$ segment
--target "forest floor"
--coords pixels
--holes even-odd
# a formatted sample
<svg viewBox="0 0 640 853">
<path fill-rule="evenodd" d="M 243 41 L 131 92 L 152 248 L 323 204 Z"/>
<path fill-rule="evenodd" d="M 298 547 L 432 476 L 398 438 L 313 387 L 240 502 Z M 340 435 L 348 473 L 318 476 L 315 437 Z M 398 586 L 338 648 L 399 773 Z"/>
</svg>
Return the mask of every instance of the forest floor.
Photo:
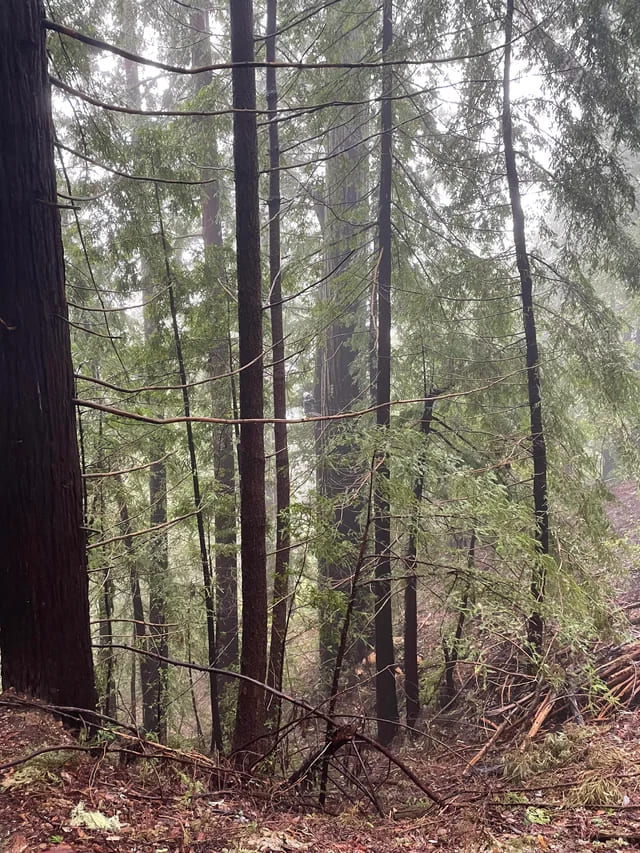
<svg viewBox="0 0 640 853">
<path fill-rule="evenodd" d="M 9 694 L 0 695 L 0 852 L 5 853 L 226 853 L 388 853 L 436 851 L 447 853 L 570 853 L 577 851 L 640 851 L 640 709 L 622 711 L 598 724 L 570 725 L 538 734 L 533 740 L 521 736 L 486 753 L 473 769 L 466 766 L 491 735 L 454 722 L 431 731 L 432 739 L 408 741 L 393 748 L 413 773 L 445 801 L 444 809 L 433 805 L 413 783 L 380 755 L 364 754 L 357 757 L 367 769 L 370 800 L 367 804 L 349 781 L 345 783 L 343 800 L 332 800 L 328 813 L 314 807 L 318 792 L 277 789 L 271 779 L 239 790 L 228 774 L 213 771 L 211 759 L 152 746 L 149 754 L 124 766 L 118 760 L 117 743 L 106 739 L 102 748 L 87 750 L 52 715 Z M 635 486 L 624 484 L 614 489 L 617 501 L 611 505 L 611 521 L 619 534 L 635 542 L 640 523 L 640 505 Z M 640 598 L 640 582 L 635 574 L 620 598 L 625 605 Z"/>
<path fill-rule="evenodd" d="M 48 752 L 2 773 L 0 800 L 0 849 L 5 853 L 98 853 L 295 853 L 301 851 L 328 853 L 405 853 L 428 851 L 506 853 L 569 853 L 594 850 L 640 850 L 640 711 L 620 713 L 617 718 L 598 728 L 570 726 L 566 734 L 544 735 L 524 752 L 516 746 L 503 764 L 508 777 L 479 773 L 462 776 L 467 760 L 479 746 L 455 741 L 427 759 L 420 745 L 405 746 L 400 753 L 414 772 L 448 801 L 444 810 L 431 805 L 405 780 L 392 773 L 377 792 L 385 814 L 382 818 L 345 802 L 334 815 L 304 807 L 297 796 L 270 799 L 267 787 L 250 795 L 227 790 L 206 790 L 206 776 L 162 759 L 142 760 L 123 768 L 111 759 L 80 752 Z M 0 707 L 0 765 L 47 746 L 62 746 L 76 743 L 54 718 L 41 710 L 12 707 L 12 697 L 5 697 L 9 706 Z"/>
</svg>

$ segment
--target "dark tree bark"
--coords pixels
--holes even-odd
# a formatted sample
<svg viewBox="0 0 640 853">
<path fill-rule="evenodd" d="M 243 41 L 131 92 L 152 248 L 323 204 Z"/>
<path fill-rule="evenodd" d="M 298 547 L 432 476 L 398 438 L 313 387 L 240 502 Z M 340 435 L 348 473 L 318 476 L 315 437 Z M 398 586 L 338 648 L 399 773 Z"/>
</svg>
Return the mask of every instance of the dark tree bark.
<svg viewBox="0 0 640 853">
<path fill-rule="evenodd" d="M 441 696 L 441 703 L 443 707 L 451 706 L 456 697 L 455 676 L 461 641 L 466 617 L 469 598 L 470 580 L 467 580 L 460 603 L 454 635 L 450 641 L 443 639 L 443 651 L 445 662 L 443 685 Z M 476 533 L 472 530 L 467 555 L 467 567 L 470 572 L 473 568 L 475 563 Z"/>
<path fill-rule="evenodd" d="M 167 631 L 164 625 L 166 621 L 166 600 L 169 565 L 167 528 L 156 531 L 153 535 L 153 546 L 149 570 L 149 641 L 148 648 L 162 656 L 168 656 L 168 642 Z M 162 743 L 166 743 L 166 712 L 168 681 L 168 667 L 165 661 L 149 658 L 144 665 L 140 662 L 143 708 L 143 726 L 146 731 L 157 733 Z M 157 431 L 152 437 L 150 453 L 155 460 L 149 469 L 149 484 L 150 526 L 158 527 L 167 523 L 167 475 L 166 462 L 162 460 L 165 455 L 165 440 Z"/>
<path fill-rule="evenodd" d="M 220 668 L 236 668 L 238 660 L 238 629 L 236 503 L 236 486 L 233 429 L 230 425 L 217 425 L 212 428 L 214 472 L 218 490 L 214 521 L 216 550 L 215 559 L 217 664 Z M 205 258 L 205 276 L 212 296 L 220 288 L 217 283 L 218 275 L 224 272 L 220 252 L 223 242 L 220 214 L 220 186 L 214 169 L 202 167 L 200 178 L 209 182 L 202 185 L 202 229 Z M 213 340 L 210 357 L 212 375 L 224 374 L 229 368 L 228 336 L 229 332 L 226 307 L 227 295 L 221 292 L 212 324 Z M 190 24 L 197 36 L 192 49 L 193 66 L 202 67 L 212 64 L 212 58 L 207 11 L 193 8 L 190 12 Z M 231 381 L 220 379 L 211 385 L 212 402 L 215 414 L 233 415 Z M 213 167 L 219 162 L 215 133 L 211 120 L 198 119 L 199 132 L 202 140 L 203 160 Z M 200 91 L 212 82 L 212 72 L 205 72 L 196 78 L 196 91 Z"/>
<path fill-rule="evenodd" d="M 417 620 L 417 579 L 416 575 L 417 547 L 416 531 L 418 522 L 424 486 L 424 473 L 419 473 L 414 484 L 415 511 L 416 516 L 410 530 L 406 561 L 408 578 L 405 589 L 404 604 L 404 661 L 407 726 L 414 727 L 420 711 L 419 690 L 418 655 Z M 425 403 L 420 425 L 421 432 L 426 438 L 430 433 L 433 416 L 433 400 L 429 399 Z M 429 396 L 434 394 L 433 388 Z"/>
<path fill-rule="evenodd" d="M 519 178 L 514 147 L 510 94 L 510 80 L 514 7 L 514 0 L 508 0 L 505 21 L 505 45 L 503 91 L 502 127 L 507 177 L 513 222 L 513 232 L 517 266 L 520 282 L 523 322 L 525 337 L 528 396 L 531 434 L 531 448 L 534 473 L 533 494 L 535 521 L 535 538 L 538 552 L 543 560 L 550 553 L 550 531 L 547 489 L 547 464 L 546 447 L 543 419 L 538 345 L 533 300 L 533 286 L 530 262 L 527 250 L 524 213 L 522 205 Z M 535 604 L 528 621 L 527 631 L 529 643 L 533 651 L 539 654 L 542 650 L 544 622 L 540 607 L 544 599 L 546 574 L 542 560 L 534 569 L 531 580 L 530 591 Z"/>
<path fill-rule="evenodd" d="M 111 717 L 116 717 L 116 689 L 113 642 L 113 616 L 115 589 L 110 567 L 106 566 L 101 569 L 101 584 L 98 599 L 100 647 L 97 654 L 96 669 L 95 675 L 100 709 L 103 713 Z M 91 515 L 86 514 L 85 525 L 88 530 L 98 529 L 102 539 L 105 526 L 105 511 L 104 480 L 101 479 L 93 497 Z M 103 449 L 103 413 L 99 413 L 98 426 L 98 446 Z M 82 432 L 79 428 L 78 434 L 83 478 L 86 473 L 84 463 L 82 447 Z M 98 470 L 105 471 L 105 462 L 100 450 L 97 462 Z M 99 376 L 99 367 L 94 365 L 94 375 Z M 87 502 L 83 495 L 83 504 L 87 506 Z M 86 478 L 83 485 L 86 489 Z"/>
<path fill-rule="evenodd" d="M 0 6 L 0 186 L 0 222 L 2 230 L 0 245 L 0 442 L 3 458 L 0 468 L 0 642 L 3 686 L 52 703 L 94 709 L 96 702 L 90 642 L 85 540 L 82 528 L 82 487 L 76 435 L 71 355 L 64 286 L 64 267 L 53 155 L 53 138 L 41 0 L 5 0 Z"/>
<path fill-rule="evenodd" d="M 376 708 L 378 740 L 388 746 L 397 731 L 398 715 L 393 638 L 393 624 L 391 602 L 391 544 L 390 511 L 388 495 L 389 471 L 385 450 L 383 459 L 377 471 L 375 498 L 376 513 L 375 528 L 375 639 L 376 661 Z M 393 121 L 392 109 L 393 73 L 391 65 L 383 68 L 381 120 L 381 155 L 378 228 L 379 257 L 377 298 L 378 335 L 376 390 L 376 421 L 381 434 L 381 441 L 386 442 L 390 421 L 391 341 L 391 327 L 392 227 L 391 220 Z M 392 0 L 383 0 L 383 31 L 382 56 L 384 61 L 393 43 Z"/>
<path fill-rule="evenodd" d="M 100 697 L 101 712 L 112 718 L 116 716 L 116 687 L 114 661 L 114 654 L 111 648 L 113 640 L 113 607 L 115 592 L 115 587 L 108 568 L 105 568 L 102 573 L 102 588 L 99 603 L 100 623 L 99 630 L 101 647 L 99 651 L 97 676 L 100 694 L 104 689 L 104 695 Z"/>
<path fill-rule="evenodd" d="M 255 68 L 237 65 L 232 70 L 236 223 L 237 276 L 240 365 L 239 398 L 240 418 L 259 419 L 263 418 L 263 348 L 261 290 L 258 150 L 256 119 Z M 263 425 L 259 423 L 243 423 L 240 432 L 240 507 L 242 583 L 242 636 L 241 673 L 263 683 L 266 675 L 267 623 L 265 469 Z M 233 749 L 240 754 L 245 750 L 256 749 L 256 741 L 264 731 L 264 692 L 257 685 L 243 681 L 240 685 Z M 230 0 L 231 54 L 233 63 L 254 62 L 253 17 L 253 0 Z"/>
<path fill-rule="evenodd" d="M 147 642 L 147 626 L 134 546 L 130 518 L 121 479 L 118 475 L 116 482 L 118 493 L 120 525 L 124 538 L 123 542 L 129 566 L 129 585 L 134 623 L 134 646 L 137 642 L 142 649 L 160 654 L 159 645 L 153 646 Z M 139 661 L 143 717 L 143 730 L 150 732 L 154 732 L 166 739 L 166 727 L 165 716 L 161 711 L 164 707 L 164 684 L 158 660 L 139 654 Z M 135 665 L 131 673 L 132 695 L 132 705 L 131 712 L 135 720 L 137 715 L 136 700 Z M 159 630 L 161 625 L 157 624 L 148 628 Z M 160 615 L 164 616 L 164 610 Z"/>
<path fill-rule="evenodd" d="M 115 718 L 116 714 L 116 687 L 114 659 L 114 654 L 111 645 L 113 641 L 113 617 L 115 593 L 115 586 L 108 567 L 102 571 L 102 586 L 99 609 L 101 618 L 100 625 L 100 639 L 102 648 L 100 657 L 103 668 L 102 674 L 104 681 L 104 697 L 101 703 L 103 713 L 110 717 Z"/>
<path fill-rule="evenodd" d="M 276 68 L 267 67 L 267 102 L 269 113 L 269 142 L 270 164 L 269 203 L 269 234 L 270 308 L 272 341 L 274 418 L 286 419 L 286 376 L 281 277 L 280 192 L 280 169 L 279 134 L 277 119 L 278 96 Z M 290 541 L 289 527 L 290 483 L 287 423 L 275 423 L 274 428 L 276 476 L 276 542 L 271 635 L 268 670 L 268 684 L 281 691 L 283 672 L 288 608 Z M 277 0 L 267 0 L 266 62 L 276 62 Z M 281 704 L 279 699 L 270 696 L 269 713 L 277 731 Z"/>
</svg>

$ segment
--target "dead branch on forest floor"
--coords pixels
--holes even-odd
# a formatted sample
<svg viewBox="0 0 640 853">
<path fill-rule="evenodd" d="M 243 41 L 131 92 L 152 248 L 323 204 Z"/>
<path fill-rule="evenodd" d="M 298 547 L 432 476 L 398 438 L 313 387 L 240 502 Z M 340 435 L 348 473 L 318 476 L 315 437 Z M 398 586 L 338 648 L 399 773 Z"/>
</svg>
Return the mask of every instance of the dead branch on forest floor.
<svg viewBox="0 0 640 853">
<path fill-rule="evenodd" d="M 526 736 L 520 748 L 524 749 L 543 729 L 561 725 L 572 718 L 580 722 L 588 721 L 601 722 L 619 710 L 632 708 L 640 703 L 640 638 L 617 646 L 611 646 L 600 651 L 595 668 L 590 676 L 585 675 L 578 685 L 561 691 L 539 680 L 533 689 L 528 690 L 522 695 L 512 699 L 512 681 L 521 674 L 515 672 L 508 675 L 500 691 L 501 705 L 485 710 L 485 721 L 495 728 L 488 740 L 468 763 L 464 772 L 465 776 L 507 732 L 526 729 Z M 492 721 L 496 719 L 503 719 L 498 725 Z"/>
</svg>

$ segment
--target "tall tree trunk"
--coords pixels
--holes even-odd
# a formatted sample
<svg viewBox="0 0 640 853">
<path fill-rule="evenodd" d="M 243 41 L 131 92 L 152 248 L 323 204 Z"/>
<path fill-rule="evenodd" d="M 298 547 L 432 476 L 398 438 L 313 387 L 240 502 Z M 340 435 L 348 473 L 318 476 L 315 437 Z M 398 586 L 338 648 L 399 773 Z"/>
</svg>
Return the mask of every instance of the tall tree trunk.
<svg viewBox="0 0 640 853">
<path fill-rule="evenodd" d="M 120 527 L 124 538 L 123 542 L 129 567 L 129 587 L 131 596 L 134 625 L 133 633 L 135 644 L 139 643 L 142 649 L 164 654 L 159 648 L 150 647 L 147 641 L 147 628 L 132 533 L 129 511 L 121 479 L 119 475 L 116 479 L 119 507 Z M 158 663 L 155 659 L 142 655 L 135 655 L 139 660 L 143 718 L 143 730 L 160 733 L 164 715 L 160 717 L 159 711 L 164 705 L 161 694 L 163 681 L 159 676 Z M 137 718 L 135 679 L 135 665 L 131 672 L 132 696 L 132 716 Z"/>
<path fill-rule="evenodd" d="M 376 476 L 375 504 L 376 508 L 375 531 L 375 602 L 376 696 L 378 740 L 385 745 L 391 742 L 397 730 L 398 712 L 393 641 L 393 625 L 391 601 L 391 547 L 390 508 L 388 495 L 389 473 L 387 459 L 383 458 Z M 392 244 L 391 205 L 392 183 L 392 109 L 393 71 L 391 66 L 384 66 L 382 75 L 381 139 L 380 144 L 381 156 L 378 225 L 378 238 L 379 252 L 377 300 L 378 322 L 377 374 L 376 381 L 376 421 L 381 434 L 380 442 L 386 442 L 390 423 L 391 339 L 391 288 L 392 266 L 391 252 Z M 382 59 L 386 60 L 393 43 L 392 0 L 383 0 L 383 17 Z"/>
<path fill-rule="evenodd" d="M 281 203 L 280 192 L 280 171 L 279 134 L 277 119 L 278 98 L 276 69 L 272 66 L 267 68 L 267 104 L 269 112 L 269 139 L 270 167 L 269 192 L 269 235 L 270 305 L 272 345 L 274 418 L 286 419 L 286 377 L 281 277 L 280 218 Z M 276 546 L 271 633 L 268 672 L 268 684 L 280 691 L 282 685 L 288 606 L 290 539 L 289 529 L 290 481 L 287 425 L 283 422 L 274 424 L 276 479 Z M 277 0 L 267 0 L 266 62 L 276 62 Z M 281 703 L 273 696 L 270 703 L 270 717 L 275 721 L 277 730 Z"/>
<path fill-rule="evenodd" d="M 404 661 L 407 726 L 414 727 L 420 710 L 419 689 L 417 619 L 417 577 L 416 573 L 417 553 L 417 530 L 424 485 L 424 473 L 420 472 L 414 483 L 415 517 L 411 525 L 406 560 L 408 578 L 406 583 L 404 601 Z M 431 429 L 433 414 L 433 400 L 426 400 L 420 424 L 420 432 L 427 438 Z M 429 397 L 435 393 L 432 388 Z"/>
<path fill-rule="evenodd" d="M 166 602 L 169 564 L 168 553 L 168 533 L 166 527 L 153 533 L 153 546 L 149 568 L 149 627 L 150 649 L 163 657 L 168 656 L 168 641 L 166 624 Z M 162 743 L 166 742 L 166 713 L 168 682 L 168 666 L 166 662 L 148 657 L 145 663 L 140 663 L 143 705 L 143 726 L 146 731 L 157 733 Z M 156 431 L 152 437 L 150 453 L 154 459 L 149 472 L 150 527 L 160 527 L 167 523 L 167 475 L 164 437 Z"/>
<path fill-rule="evenodd" d="M 111 717 L 116 716 L 116 690 L 113 639 L 113 613 L 115 589 L 111 573 L 111 568 L 107 565 L 100 570 L 101 586 L 98 601 L 100 647 L 97 652 L 96 678 L 100 708 L 103 713 Z M 97 489 L 93 497 L 91 517 L 85 515 L 85 525 L 88 530 L 100 530 L 100 538 L 103 538 L 105 525 L 105 511 L 104 480 L 100 479 Z M 98 422 L 98 447 L 100 448 L 97 461 L 97 468 L 101 471 L 105 471 L 105 461 L 103 455 L 103 413 L 99 413 Z M 81 430 L 79 433 L 83 478 L 85 473 L 82 452 Z M 94 365 L 94 375 L 99 376 L 99 367 Z M 83 505 L 87 503 L 83 496 Z M 83 479 L 85 488 L 87 480 Z"/>
<path fill-rule="evenodd" d="M 90 640 L 85 538 L 82 528 L 82 486 L 76 434 L 71 354 L 64 285 L 64 266 L 53 154 L 53 140 L 42 6 L 40 0 L 5 0 L 0 6 L 0 112 L 4 126 L 0 135 L 0 221 L 2 232 L 0 249 L 0 445 L 4 457 L 0 470 L 0 643 L 3 685 L 52 703 L 92 709 L 96 703 Z"/>
<path fill-rule="evenodd" d="M 362 144 L 362 108 L 348 106 L 341 109 L 328 133 L 324 204 L 322 213 L 326 279 L 321 290 L 321 300 L 334 317 L 328 326 L 317 355 L 314 403 L 321 415 L 332 415 L 352 409 L 356 405 L 362 390 L 356 378 L 357 345 L 355 339 L 358 327 L 364 325 L 365 308 L 361 282 L 356 280 L 358 273 L 357 261 L 363 257 L 357 245 L 361 237 L 362 206 L 366 193 L 366 150 Z M 319 646 L 322 676 L 328 690 L 335 661 L 344 613 L 336 603 L 339 597 L 346 601 L 360 538 L 359 516 L 363 506 L 353 495 L 363 473 L 356 464 L 350 422 L 319 422 L 315 432 L 319 493 L 334 503 L 334 526 L 339 543 L 352 546 L 342 549 L 341 557 L 330 556 L 319 559 Z M 346 5 L 342 4 L 327 11 L 327 30 L 336 36 L 328 60 L 357 62 L 362 57 L 361 36 L 353 21 L 354 11 Z M 369 647 L 365 634 L 367 619 L 361 590 L 353 613 L 352 638 L 346 658 L 353 663 L 360 660 Z M 351 72 L 348 79 L 342 77 L 341 99 L 347 97 L 357 101 L 363 98 L 363 81 L 357 72 Z"/>
<path fill-rule="evenodd" d="M 443 707 L 451 706 L 456 697 L 455 676 L 464 626 L 466 620 L 471 581 L 469 576 L 465 582 L 465 588 L 459 605 L 455 631 L 451 642 L 444 638 L 442 642 L 445 665 L 443 676 L 443 688 L 441 692 L 441 703 Z M 476 534 L 474 529 L 470 537 L 467 555 L 467 567 L 469 574 L 473 570 L 475 563 Z"/>
<path fill-rule="evenodd" d="M 239 389 L 240 418 L 263 419 L 263 357 L 260 250 L 259 187 L 255 68 L 238 64 L 232 70 L 236 225 L 237 278 L 240 368 Z M 261 683 L 266 677 L 267 625 L 265 467 L 263 424 L 254 422 L 242 424 L 240 434 L 240 507 L 242 583 L 242 636 L 241 673 Z M 240 685 L 233 748 L 239 752 L 256 748 L 256 739 L 263 734 L 265 705 L 263 689 L 245 680 Z M 252 63 L 254 59 L 253 10 L 252 0 L 230 0 L 231 54 L 233 63 Z"/>
<path fill-rule="evenodd" d="M 217 487 L 217 496 L 214 521 L 215 536 L 216 632 L 218 666 L 222 668 L 236 668 L 238 660 L 238 609 L 237 586 L 236 493 L 233 429 L 231 425 L 216 425 L 212 427 L 214 471 Z M 223 238 L 220 216 L 220 185 L 216 177 L 215 167 L 218 161 L 215 131 L 211 120 L 197 119 L 202 143 L 202 160 L 214 168 L 201 168 L 201 179 L 209 182 L 202 185 L 202 229 L 205 259 L 205 275 L 211 296 L 218 291 L 219 302 L 212 325 L 213 340 L 210 357 L 210 367 L 213 375 L 225 373 L 229 368 L 228 336 L 229 332 L 226 307 L 228 297 L 216 283 L 223 272 L 221 250 Z M 202 67 L 212 64 L 208 15 L 206 11 L 192 8 L 190 12 L 190 24 L 195 33 L 201 34 L 194 42 L 192 50 L 193 66 Z M 231 379 L 220 379 L 211 385 L 212 402 L 215 414 L 233 415 Z M 200 91 L 212 82 L 212 72 L 205 72 L 196 78 L 196 92 Z"/>
<path fill-rule="evenodd" d="M 208 650 L 211 719 L 212 720 L 211 751 L 223 749 L 218 699 L 217 675 L 213 670 L 217 663 L 215 625 L 215 611 L 213 589 L 202 509 L 202 501 L 193 430 L 193 425 L 189 419 L 191 412 L 190 398 L 177 315 L 169 256 L 169 250 L 164 225 L 158 185 L 155 184 L 155 193 L 170 309 L 175 348 L 178 365 L 180 382 L 182 387 L 183 407 L 190 463 L 192 484 L 197 526 L 205 602 Z"/>
<path fill-rule="evenodd" d="M 510 94 L 510 83 L 514 5 L 514 0 L 508 0 L 504 27 L 505 43 L 503 90 L 502 128 L 508 186 L 512 213 L 514 242 L 520 284 L 526 352 L 526 361 L 533 469 L 534 469 L 533 492 L 535 520 L 535 538 L 538 552 L 542 559 L 535 567 L 532 576 L 530 589 L 535 605 L 528 621 L 528 638 L 531 649 L 540 655 L 542 649 L 544 622 L 540 607 L 544 599 L 546 574 L 544 561 L 550 550 L 550 532 L 547 489 L 547 460 L 542 408 L 539 356 L 533 301 L 533 284 L 526 242 L 525 222 L 514 146 Z"/>
</svg>

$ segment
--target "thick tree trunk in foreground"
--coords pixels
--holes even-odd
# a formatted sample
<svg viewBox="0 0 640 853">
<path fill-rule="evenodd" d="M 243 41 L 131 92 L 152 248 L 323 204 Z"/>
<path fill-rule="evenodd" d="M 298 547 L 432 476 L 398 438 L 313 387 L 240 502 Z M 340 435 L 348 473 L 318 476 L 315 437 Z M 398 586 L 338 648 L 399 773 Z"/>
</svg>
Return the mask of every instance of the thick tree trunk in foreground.
<svg viewBox="0 0 640 853">
<path fill-rule="evenodd" d="M 388 494 L 389 470 L 386 457 L 379 468 L 376 477 L 375 505 L 376 509 L 375 532 L 375 638 L 376 660 L 376 707 L 378 739 L 384 746 L 390 743 L 397 730 L 398 712 L 393 641 L 393 627 L 391 601 L 391 545 L 390 508 Z M 378 270 L 378 338 L 376 392 L 376 421 L 381 434 L 380 441 L 385 441 L 390 423 L 391 337 L 391 285 L 392 267 L 391 252 L 392 240 L 391 207 L 392 181 L 392 103 L 393 73 L 391 65 L 383 69 L 380 148 L 381 157 L 378 226 L 378 239 L 380 255 Z M 387 56 L 393 42 L 392 11 L 392 0 L 383 0 L 383 61 Z"/>
<path fill-rule="evenodd" d="M 505 44 L 502 125 L 506 167 L 513 221 L 514 244 L 521 289 L 521 298 L 526 349 L 526 361 L 533 465 L 534 471 L 533 492 L 535 519 L 535 537 L 538 551 L 543 559 L 550 553 L 550 532 L 547 490 L 547 469 L 546 446 L 543 422 L 538 346 L 534 312 L 532 275 L 526 243 L 525 224 L 513 138 L 510 93 L 511 44 L 513 28 L 514 0 L 507 0 L 507 9 L 505 21 Z M 544 564 L 540 563 L 534 570 L 530 587 L 532 597 L 536 604 L 528 622 L 528 637 L 531 648 L 539 654 L 542 649 L 544 623 L 540 608 L 544 598 L 546 574 Z"/>
<path fill-rule="evenodd" d="M 233 67 L 234 146 L 237 270 L 240 370 L 239 390 L 241 418 L 258 419 L 263 418 L 263 358 L 258 177 L 258 155 L 255 72 L 252 67 Z M 266 675 L 267 625 L 265 467 L 263 427 L 262 423 L 242 423 L 240 435 L 240 489 L 242 596 L 242 636 L 241 673 L 263 683 Z M 256 739 L 263 735 L 265 702 L 264 690 L 244 680 L 240 685 L 234 739 L 234 751 L 256 749 Z M 254 62 L 252 0 L 230 0 L 231 40 L 232 62 Z"/>
<path fill-rule="evenodd" d="M 64 284 L 64 266 L 53 156 L 53 143 L 42 6 L 39 0 L 4 0 L 0 5 L 0 187 L 0 269 L 0 478 L 0 642 L 3 685 L 53 703 L 93 709 L 96 703 L 90 642 L 85 540 L 82 528 L 82 487 L 75 427 L 72 368 Z"/>
<path fill-rule="evenodd" d="M 277 120 L 278 95 L 276 69 L 270 66 L 267 70 L 267 100 L 269 112 L 269 151 L 270 155 L 269 224 L 270 306 L 272 342 L 274 418 L 286 419 L 286 381 L 281 272 L 280 219 L 281 200 L 280 195 L 280 173 L 279 132 Z M 275 423 L 274 428 L 276 476 L 276 544 L 271 635 L 268 672 L 268 684 L 280 691 L 282 683 L 288 608 L 290 541 L 289 529 L 290 481 L 287 423 Z M 268 63 L 276 60 L 277 0 L 269 0 L 267 8 L 267 28 L 266 51 Z M 277 722 L 279 717 L 280 699 L 270 697 L 270 717 Z"/>
</svg>

